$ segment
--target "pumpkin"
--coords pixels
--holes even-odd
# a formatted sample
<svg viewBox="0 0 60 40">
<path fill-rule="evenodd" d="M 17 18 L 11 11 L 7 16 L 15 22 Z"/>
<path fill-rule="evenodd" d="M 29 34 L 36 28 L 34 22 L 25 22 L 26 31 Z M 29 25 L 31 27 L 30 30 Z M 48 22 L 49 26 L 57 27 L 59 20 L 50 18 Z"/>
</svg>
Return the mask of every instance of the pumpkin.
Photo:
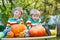
<svg viewBox="0 0 60 40">
<path fill-rule="evenodd" d="M 24 32 L 20 32 L 19 37 L 24 37 L 25 36 Z"/>
<path fill-rule="evenodd" d="M 50 29 L 51 35 L 57 35 L 57 27 L 54 29 Z"/>
<path fill-rule="evenodd" d="M 17 25 L 12 25 L 11 30 L 14 34 L 16 34 L 20 33 L 20 25 L 16 24 Z"/>
<path fill-rule="evenodd" d="M 20 24 L 20 32 L 21 32 L 27 29 L 25 25 L 24 24 Z"/>
<path fill-rule="evenodd" d="M 7 33 L 7 38 L 13 38 L 14 37 L 14 33 L 11 31 Z"/>
<path fill-rule="evenodd" d="M 17 38 L 18 35 L 19 37 L 19 33 L 25 30 L 26 28 L 27 27 L 23 24 L 18 25 L 20 24 L 15 24 L 17 25 L 12 25 L 11 30 Z"/>
<path fill-rule="evenodd" d="M 56 35 L 57 33 L 56 32 L 58 31 L 54 30 L 50 30 L 51 34 L 52 35 Z"/>
<path fill-rule="evenodd" d="M 54 29 L 50 29 L 51 35 L 57 35 L 57 27 Z"/>
<path fill-rule="evenodd" d="M 36 37 L 39 36 L 43 36 L 47 33 L 46 32 L 44 27 L 32 27 L 28 32 L 30 36 Z"/>
<path fill-rule="evenodd" d="M 17 33 L 16 32 L 15 37 L 19 37 L 19 33 Z"/>
</svg>

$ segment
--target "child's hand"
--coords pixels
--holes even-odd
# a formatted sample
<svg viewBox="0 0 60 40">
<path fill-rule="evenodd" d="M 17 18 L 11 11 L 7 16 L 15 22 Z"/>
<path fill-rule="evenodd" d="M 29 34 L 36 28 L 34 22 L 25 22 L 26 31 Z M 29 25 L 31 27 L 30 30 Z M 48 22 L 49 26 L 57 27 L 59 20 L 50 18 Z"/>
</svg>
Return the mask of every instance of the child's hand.
<svg viewBox="0 0 60 40">
<path fill-rule="evenodd" d="M 44 27 L 47 29 L 48 29 L 48 26 Z"/>
</svg>

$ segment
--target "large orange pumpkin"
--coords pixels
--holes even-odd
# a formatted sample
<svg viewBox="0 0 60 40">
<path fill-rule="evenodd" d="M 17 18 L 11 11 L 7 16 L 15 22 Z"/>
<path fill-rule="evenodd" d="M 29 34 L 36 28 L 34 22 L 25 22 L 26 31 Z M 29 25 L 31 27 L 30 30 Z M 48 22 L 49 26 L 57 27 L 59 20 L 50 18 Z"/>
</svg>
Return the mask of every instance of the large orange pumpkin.
<svg viewBox="0 0 60 40">
<path fill-rule="evenodd" d="M 24 24 L 20 24 L 20 32 L 25 31 L 23 30 L 27 29 L 25 25 Z"/>
<path fill-rule="evenodd" d="M 14 34 L 19 33 L 20 33 L 20 25 L 16 24 L 17 25 L 12 25 L 11 30 Z"/>
<path fill-rule="evenodd" d="M 11 30 L 14 34 L 15 36 L 19 36 L 20 32 L 23 32 L 26 28 L 27 27 L 23 24 L 18 25 L 20 24 L 15 24 L 17 25 L 12 25 Z"/>
<path fill-rule="evenodd" d="M 7 37 L 9 38 L 13 38 L 14 37 L 14 33 L 11 31 L 7 33 Z"/>
<path fill-rule="evenodd" d="M 16 32 L 15 37 L 19 37 L 19 35 L 21 34 L 17 33 Z"/>
<path fill-rule="evenodd" d="M 43 36 L 47 33 L 46 32 L 44 27 L 32 27 L 29 31 L 29 35 L 34 37 L 39 36 Z"/>
</svg>

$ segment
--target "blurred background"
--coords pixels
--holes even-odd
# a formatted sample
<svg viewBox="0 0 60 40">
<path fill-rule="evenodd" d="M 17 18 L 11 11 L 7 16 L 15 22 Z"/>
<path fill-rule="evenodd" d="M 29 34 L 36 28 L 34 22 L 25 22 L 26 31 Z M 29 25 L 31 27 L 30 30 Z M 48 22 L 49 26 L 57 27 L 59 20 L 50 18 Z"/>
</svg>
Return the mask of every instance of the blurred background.
<svg viewBox="0 0 60 40">
<path fill-rule="evenodd" d="M 29 16 L 29 11 L 34 8 L 40 11 L 41 13 L 41 17 L 39 17 L 43 20 L 40 22 L 47 24 L 48 24 L 50 29 L 55 29 L 57 24 L 59 23 L 57 22 L 59 18 L 60 14 L 60 0 L 0 0 L 0 31 L 3 31 L 5 29 L 7 22 L 7 21 L 11 16 L 12 18 L 12 9 L 14 9 L 16 7 L 22 7 L 23 9 L 23 16 L 22 16 L 24 20 L 24 24 Z"/>
</svg>

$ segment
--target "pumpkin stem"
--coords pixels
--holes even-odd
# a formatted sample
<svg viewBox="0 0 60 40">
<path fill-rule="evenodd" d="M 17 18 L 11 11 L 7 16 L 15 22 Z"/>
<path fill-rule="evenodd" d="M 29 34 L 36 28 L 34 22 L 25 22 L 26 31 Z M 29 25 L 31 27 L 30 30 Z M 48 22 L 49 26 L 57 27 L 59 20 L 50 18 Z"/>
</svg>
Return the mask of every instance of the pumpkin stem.
<svg viewBox="0 0 60 40">
<path fill-rule="evenodd" d="M 21 17 L 20 24 L 24 24 L 23 19 Z"/>
</svg>

